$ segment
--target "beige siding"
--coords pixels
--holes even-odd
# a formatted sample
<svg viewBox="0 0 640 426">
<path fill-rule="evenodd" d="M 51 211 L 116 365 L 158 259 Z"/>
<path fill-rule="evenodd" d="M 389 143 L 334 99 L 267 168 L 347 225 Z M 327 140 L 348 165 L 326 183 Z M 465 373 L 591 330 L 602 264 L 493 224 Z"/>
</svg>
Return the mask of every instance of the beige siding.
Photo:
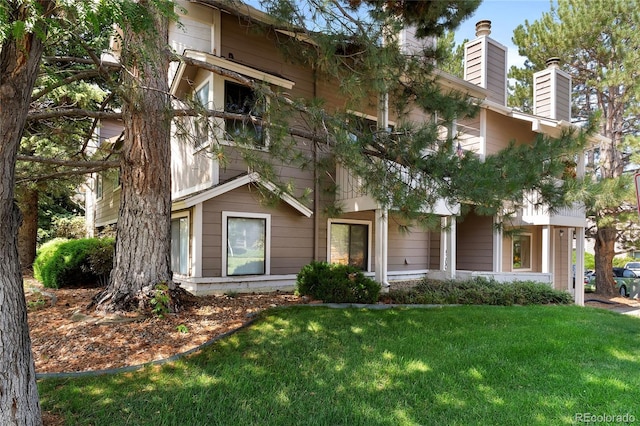
<svg viewBox="0 0 640 426">
<path fill-rule="evenodd" d="M 183 53 L 185 49 L 190 49 L 212 53 L 212 27 L 214 23 L 214 11 L 210 8 L 190 3 L 183 3 L 182 5 L 185 9 L 186 14 L 180 16 L 179 25 L 171 24 L 169 32 L 169 39 L 171 47 L 178 53 Z"/>
<path fill-rule="evenodd" d="M 436 232 L 434 231 L 430 233 L 430 241 L 429 245 L 430 249 L 429 265 L 429 269 L 436 270 L 440 270 L 440 258 L 441 252 L 440 254 L 441 244 L 441 232 Z"/>
<path fill-rule="evenodd" d="M 466 43 L 466 46 L 465 80 L 482 87 L 483 85 L 483 55 L 484 53 L 482 40 L 477 40 Z"/>
<path fill-rule="evenodd" d="M 493 270 L 493 221 L 492 217 L 480 216 L 470 213 L 461 221 L 457 225 L 457 254 L 456 261 L 457 269 L 462 270 L 489 271 Z"/>
<path fill-rule="evenodd" d="M 535 89 L 535 109 L 534 114 L 552 119 L 552 104 L 551 93 L 552 89 L 551 84 L 551 72 L 548 73 L 540 73 L 535 75 L 535 80 L 534 85 Z"/>
<path fill-rule="evenodd" d="M 411 227 L 408 232 L 401 232 L 392 216 L 389 222 L 388 243 L 388 271 L 400 271 L 422 269 L 428 269 L 430 264 L 430 232 L 416 227 Z"/>
<path fill-rule="evenodd" d="M 556 77 L 557 81 L 557 85 L 556 89 L 557 93 L 556 112 L 556 119 L 560 120 L 571 121 L 571 82 L 569 77 L 558 73 Z"/>
<path fill-rule="evenodd" d="M 105 173 L 103 176 L 103 196 L 96 200 L 95 226 L 100 227 L 116 223 L 118 218 L 118 214 L 121 194 L 120 187 L 115 187 L 115 182 L 110 179 L 115 173 Z"/>
<path fill-rule="evenodd" d="M 513 140 L 518 144 L 529 144 L 535 139 L 536 135 L 531 129 L 531 123 L 520 120 L 514 119 L 492 111 L 487 111 L 486 143 L 487 155 L 491 155 L 508 146 L 509 142 Z"/>
<path fill-rule="evenodd" d="M 563 236 L 560 236 L 560 229 L 554 229 L 553 236 L 555 240 L 554 248 L 555 246 L 554 273 L 554 288 L 561 290 L 568 290 L 569 280 L 571 276 L 572 272 L 569 268 L 569 261 L 571 254 L 567 243 L 567 239 L 570 235 L 569 230 L 565 228 L 563 231 Z"/>
<path fill-rule="evenodd" d="M 255 188 L 246 186 L 222 195 L 204 203 L 203 214 L 203 277 L 217 277 L 221 276 L 223 250 L 222 237 L 222 211 L 262 213 L 271 215 L 271 275 L 288 274 L 295 274 L 313 259 L 313 220 L 303 216 L 286 204 L 282 203 L 273 208 L 261 205 L 260 197 Z"/>
<path fill-rule="evenodd" d="M 482 148 L 480 136 L 480 115 L 479 113 L 474 117 L 461 119 L 457 121 L 458 140 L 461 146 L 464 150 L 478 153 L 482 152 Z"/>
<path fill-rule="evenodd" d="M 506 53 L 504 49 L 489 40 L 487 42 L 487 83 L 486 87 L 489 91 L 488 99 L 498 103 L 502 105 L 506 105 Z"/>
</svg>

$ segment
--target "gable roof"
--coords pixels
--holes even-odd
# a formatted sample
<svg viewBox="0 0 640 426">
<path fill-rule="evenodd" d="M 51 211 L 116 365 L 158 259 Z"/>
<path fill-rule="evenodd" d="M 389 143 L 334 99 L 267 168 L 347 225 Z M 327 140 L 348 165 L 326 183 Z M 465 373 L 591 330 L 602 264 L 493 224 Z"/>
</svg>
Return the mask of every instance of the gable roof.
<svg viewBox="0 0 640 426">
<path fill-rule="evenodd" d="M 307 207 L 290 195 L 279 190 L 275 184 L 262 178 L 258 173 L 254 172 L 240 176 L 234 179 L 206 190 L 184 197 L 178 200 L 173 200 L 181 207 L 191 207 L 241 187 L 252 183 L 260 185 L 269 191 L 279 196 L 281 200 L 288 204 L 303 215 L 310 218 L 313 214 L 312 210 Z"/>
</svg>

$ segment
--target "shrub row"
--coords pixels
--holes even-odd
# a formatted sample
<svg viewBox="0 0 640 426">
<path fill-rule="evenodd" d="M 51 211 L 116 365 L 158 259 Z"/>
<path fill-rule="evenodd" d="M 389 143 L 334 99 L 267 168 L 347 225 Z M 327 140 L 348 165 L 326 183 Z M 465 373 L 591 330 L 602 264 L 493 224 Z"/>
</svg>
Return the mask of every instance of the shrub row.
<svg viewBox="0 0 640 426">
<path fill-rule="evenodd" d="M 365 277 L 361 270 L 352 266 L 315 261 L 303 267 L 297 276 L 296 285 L 298 294 L 309 296 L 327 303 L 376 303 L 380 292 L 380 285 L 372 279 Z"/>
<path fill-rule="evenodd" d="M 410 290 L 391 290 L 388 296 L 393 303 L 412 304 L 466 304 L 503 305 L 554 304 L 573 304 L 573 298 L 568 292 L 553 289 L 548 284 L 530 281 L 518 281 L 507 283 L 501 283 L 480 277 L 465 281 L 457 281 L 449 280 L 443 281 L 428 279 L 424 279 L 414 288 Z"/>
<path fill-rule="evenodd" d="M 39 248 L 33 266 L 35 278 L 48 288 L 56 288 L 84 284 L 105 284 L 113 264 L 114 239 L 110 238 L 99 239 L 95 238 L 76 239 L 72 240 L 57 238 L 44 244 Z"/>
</svg>

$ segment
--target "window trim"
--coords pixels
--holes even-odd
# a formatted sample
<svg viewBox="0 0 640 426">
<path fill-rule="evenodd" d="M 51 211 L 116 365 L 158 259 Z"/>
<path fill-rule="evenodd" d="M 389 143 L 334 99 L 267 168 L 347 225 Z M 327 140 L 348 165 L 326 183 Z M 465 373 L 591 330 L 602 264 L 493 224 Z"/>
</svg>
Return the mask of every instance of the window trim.
<svg viewBox="0 0 640 426">
<path fill-rule="evenodd" d="M 95 190 L 96 200 L 102 200 L 104 196 L 104 177 L 102 173 L 103 172 L 98 172 L 97 174 L 96 172 L 95 185 Z"/>
<path fill-rule="evenodd" d="M 512 236 L 511 251 L 511 267 L 512 271 L 533 271 L 533 233 L 521 233 L 513 237 Z M 525 236 L 529 238 L 529 267 L 523 268 L 515 268 L 513 258 L 515 253 L 514 246 L 517 237 L 521 237 Z"/>
<path fill-rule="evenodd" d="M 190 276 L 192 268 L 192 255 L 191 244 L 192 240 L 191 236 L 192 228 L 190 213 L 189 211 L 181 211 L 183 212 L 171 213 L 170 224 L 173 220 L 185 218 L 187 219 L 187 274 L 181 274 L 175 271 L 171 271 L 176 275 L 185 276 Z"/>
<path fill-rule="evenodd" d="M 227 211 L 223 211 L 222 216 L 221 261 L 221 277 L 242 277 L 251 276 L 253 275 L 227 275 L 228 259 L 228 253 L 227 249 L 228 245 L 228 218 L 264 219 L 266 223 L 265 224 L 265 270 L 264 274 L 258 274 L 253 276 L 266 276 L 271 275 L 270 267 L 271 247 L 271 214 L 262 213 Z"/>
<path fill-rule="evenodd" d="M 196 86 L 193 92 L 194 97 L 198 97 L 199 91 L 203 89 L 208 84 L 207 99 L 208 99 L 206 107 L 209 108 L 215 109 L 214 96 L 214 84 L 212 76 L 207 76 L 200 84 Z M 211 143 L 211 136 L 209 128 L 207 126 L 206 131 L 206 138 L 203 140 L 198 139 L 194 145 L 194 151 L 199 151 L 203 149 L 208 147 Z M 194 127 L 193 131 L 196 137 L 198 136 L 197 134 L 195 125 L 197 124 L 193 121 Z M 208 120 L 210 121 L 213 119 L 209 118 Z"/>
<path fill-rule="evenodd" d="M 373 226 L 373 222 L 368 220 L 355 219 L 351 219 L 329 218 L 327 224 L 327 251 L 326 256 L 327 262 L 331 263 L 331 228 L 333 224 L 348 224 L 367 225 L 367 264 L 364 272 L 372 272 L 371 266 L 372 258 L 372 251 L 373 241 L 372 236 Z"/>
</svg>

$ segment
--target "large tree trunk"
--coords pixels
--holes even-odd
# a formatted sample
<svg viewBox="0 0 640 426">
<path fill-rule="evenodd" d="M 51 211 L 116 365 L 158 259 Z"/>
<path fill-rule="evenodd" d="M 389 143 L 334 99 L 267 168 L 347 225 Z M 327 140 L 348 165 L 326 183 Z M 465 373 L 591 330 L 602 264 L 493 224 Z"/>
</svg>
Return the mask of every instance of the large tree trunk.
<svg viewBox="0 0 640 426">
<path fill-rule="evenodd" d="M 23 269 L 31 268 L 36 256 L 37 237 L 38 225 L 38 205 L 39 193 L 37 188 L 25 187 L 23 190 L 18 192 L 17 197 L 19 207 L 22 213 L 22 223 L 19 229 L 18 240 L 18 249 L 20 262 Z"/>
<path fill-rule="evenodd" d="M 612 275 L 612 264 L 615 253 L 615 244 L 617 232 L 616 227 L 599 227 L 596 234 L 595 243 L 596 285 L 596 293 L 607 296 L 613 296 L 618 293 L 616 289 L 615 282 Z"/>
<path fill-rule="evenodd" d="M 33 88 L 43 50 L 42 40 L 34 34 L 27 33 L 16 39 L 10 33 L 0 48 L 0 255 L 0 425 L 37 425 L 42 424 L 34 365 L 28 328 L 26 304 L 17 247 L 17 237 L 20 224 L 20 213 L 14 201 L 15 171 L 17 151 L 22 136 Z M 14 19 L 26 22 L 30 20 L 29 14 L 31 9 L 21 4 L 11 3 L 12 10 L 7 11 Z M 43 10 L 51 11 L 54 3 L 42 0 Z"/>
<path fill-rule="evenodd" d="M 157 284 L 164 283 L 172 287 L 172 276 L 170 264 L 170 224 L 171 202 L 170 163 L 170 131 L 171 117 L 168 81 L 168 58 L 165 54 L 168 40 L 168 21 L 148 1 L 140 0 L 138 5 L 153 17 L 154 28 L 143 31 L 133 23 L 125 24 L 123 30 L 122 64 L 125 68 L 123 119 L 125 134 L 121 160 L 121 176 L 122 188 L 116 238 L 114 265 L 107 288 L 97 298 L 99 310 L 112 311 L 124 311 L 144 307 Z"/>
</svg>

